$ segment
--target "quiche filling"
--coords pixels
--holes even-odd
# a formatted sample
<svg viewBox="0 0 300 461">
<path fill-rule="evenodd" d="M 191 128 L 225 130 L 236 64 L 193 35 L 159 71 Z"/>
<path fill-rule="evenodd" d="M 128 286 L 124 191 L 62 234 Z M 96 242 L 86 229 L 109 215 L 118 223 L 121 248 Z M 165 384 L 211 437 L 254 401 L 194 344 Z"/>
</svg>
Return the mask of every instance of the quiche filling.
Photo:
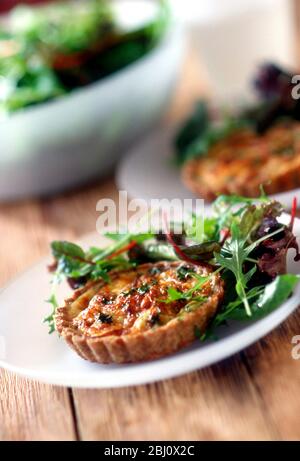
<svg viewBox="0 0 300 461">
<path fill-rule="evenodd" d="M 218 142 L 210 149 L 208 156 L 200 159 L 192 160 L 193 168 L 192 176 L 194 180 L 214 191 L 215 195 L 226 187 L 232 192 L 237 192 L 249 182 L 256 192 L 261 184 L 267 184 L 277 177 L 289 173 L 293 176 L 293 172 L 298 176 L 298 169 L 300 165 L 300 122 L 279 122 L 260 137 L 253 131 L 249 129 L 244 129 L 232 134 L 225 139 Z M 281 184 L 283 190 L 293 189 L 294 183 L 293 177 L 291 177 L 291 184 Z"/>
<path fill-rule="evenodd" d="M 179 321 L 181 316 L 197 309 L 212 296 L 216 280 L 216 276 L 205 266 L 196 266 L 183 263 L 175 264 L 161 263 L 141 265 L 136 268 L 112 274 L 108 283 L 102 284 L 91 297 L 86 296 L 79 300 L 80 304 L 80 312 L 73 317 L 73 327 L 79 331 L 90 337 L 117 336 L 132 334 L 149 330 L 166 324 L 177 317 Z"/>
</svg>

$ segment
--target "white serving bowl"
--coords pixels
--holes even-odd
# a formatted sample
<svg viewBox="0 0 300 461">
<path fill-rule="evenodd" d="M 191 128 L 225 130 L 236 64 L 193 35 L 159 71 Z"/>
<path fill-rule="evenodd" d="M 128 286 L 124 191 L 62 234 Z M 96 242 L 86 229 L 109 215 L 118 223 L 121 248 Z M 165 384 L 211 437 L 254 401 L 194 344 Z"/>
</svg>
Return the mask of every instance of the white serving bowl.
<svg viewBox="0 0 300 461">
<path fill-rule="evenodd" d="M 180 28 L 173 26 L 155 49 L 134 63 L 112 75 L 82 89 L 76 90 L 62 98 L 27 109 L 14 115 L 0 123 L 0 200 L 9 200 L 36 195 L 44 195 L 64 190 L 102 176 L 108 173 L 129 144 L 153 127 L 165 112 L 176 82 L 183 52 L 183 35 Z"/>
</svg>

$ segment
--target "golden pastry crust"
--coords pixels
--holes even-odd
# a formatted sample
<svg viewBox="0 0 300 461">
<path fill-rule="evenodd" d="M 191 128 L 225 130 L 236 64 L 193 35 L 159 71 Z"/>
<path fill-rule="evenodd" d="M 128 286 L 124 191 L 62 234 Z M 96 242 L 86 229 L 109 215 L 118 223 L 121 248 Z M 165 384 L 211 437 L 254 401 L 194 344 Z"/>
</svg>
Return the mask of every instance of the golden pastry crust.
<svg viewBox="0 0 300 461">
<path fill-rule="evenodd" d="M 177 351 L 195 340 L 195 328 L 203 333 L 216 312 L 223 297 L 223 284 L 219 274 L 212 274 L 200 290 L 196 290 L 197 302 L 191 303 L 181 300 L 170 303 L 164 303 L 162 299 L 168 297 L 168 287 L 173 287 L 185 292 L 198 281 L 193 277 L 188 275 L 186 281 L 177 277 L 179 268 L 186 266 L 183 262 L 162 262 L 153 264 L 144 264 L 137 267 L 135 280 L 131 279 L 132 270 L 126 271 L 111 271 L 109 284 L 103 281 L 91 282 L 81 289 L 75 292 L 73 297 L 67 300 L 64 307 L 58 309 L 55 317 L 56 329 L 69 345 L 73 349 L 83 358 L 92 362 L 105 363 L 124 363 L 144 361 L 162 357 Z M 191 270 L 204 277 L 211 274 L 212 268 L 205 266 L 195 266 L 187 265 Z M 150 273 L 153 283 L 147 291 L 143 288 Z M 124 288 L 130 286 L 133 293 L 124 293 Z M 123 284 L 125 278 L 128 283 Z M 102 318 L 101 322 L 96 314 Z M 109 298 L 112 292 L 113 296 Z"/>
<path fill-rule="evenodd" d="M 190 160 L 184 166 L 182 172 L 182 178 L 187 188 L 202 198 L 212 201 L 220 194 L 234 194 L 255 197 L 260 195 L 260 186 L 263 185 L 266 193 L 271 194 L 291 190 L 300 186 L 300 123 L 295 121 L 277 123 L 262 136 L 258 136 L 249 129 L 240 130 L 215 144 L 209 151 L 207 156 Z"/>
</svg>

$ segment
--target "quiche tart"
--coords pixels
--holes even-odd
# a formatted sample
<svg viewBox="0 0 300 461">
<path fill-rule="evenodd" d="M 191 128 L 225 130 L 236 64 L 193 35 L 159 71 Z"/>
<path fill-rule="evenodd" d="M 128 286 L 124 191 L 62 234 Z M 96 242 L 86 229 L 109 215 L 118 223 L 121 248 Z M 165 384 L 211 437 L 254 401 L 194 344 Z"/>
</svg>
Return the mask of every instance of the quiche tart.
<svg viewBox="0 0 300 461">
<path fill-rule="evenodd" d="M 174 352 L 191 343 L 197 335 L 203 333 L 214 316 L 223 297 L 223 284 L 220 276 L 207 264 L 196 265 L 179 262 L 145 263 L 126 270 L 110 271 L 108 281 L 100 280 L 91 282 L 75 292 L 73 297 L 65 302 L 64 307 L 57 309 L 55 320 L 56 329 L 69 345 L 83 358 L 93 362 L 104 363 L 123 363 L 143 361 L 158 358 Z"/>
<path fill-rule="evenodd" d="M 218 194 L 234 194 L 252 197 L 258 196 L 260 192 L 260 186 L 263 185 L 266 193 L 271 194 L 291 190 L 300 186 L 300 123 L 293 120 L 278 122 L 270 128 L 262 135 L 258 135 L 248 127 L 232 133 L 212 146 L 206 156 L 197 158 L 187 161 L 183 168 L 182 175 L 183 181 L 188 188 L 197 195 L 208 200 L 213 200 Z"/>
</svg>

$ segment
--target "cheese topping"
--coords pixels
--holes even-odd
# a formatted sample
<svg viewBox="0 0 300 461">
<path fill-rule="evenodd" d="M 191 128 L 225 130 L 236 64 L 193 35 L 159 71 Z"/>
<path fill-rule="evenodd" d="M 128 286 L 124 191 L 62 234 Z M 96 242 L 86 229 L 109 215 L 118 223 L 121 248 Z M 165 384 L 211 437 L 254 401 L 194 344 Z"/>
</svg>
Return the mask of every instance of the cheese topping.
<svg viewBox="0 0 300 461">
<path fill-rule="evenodd" d="M 180 263 L 158 263 L 142 265 L 137 268 L 112 274 L 110 282 L 103 285 L 96 294 L 86 301 L 87 305 L 83 309 L 73 320 L 73 326 L 88 336 L 94 337 L 114 335 L 134 334 L 164 325 L 175 318 L 199 308 L 203 302 L 208 300 L 213 291 L 216 276 L 212 275 L 205 279 L 211 272 L 205 266 L 201 267 Z"/>
</svg>

